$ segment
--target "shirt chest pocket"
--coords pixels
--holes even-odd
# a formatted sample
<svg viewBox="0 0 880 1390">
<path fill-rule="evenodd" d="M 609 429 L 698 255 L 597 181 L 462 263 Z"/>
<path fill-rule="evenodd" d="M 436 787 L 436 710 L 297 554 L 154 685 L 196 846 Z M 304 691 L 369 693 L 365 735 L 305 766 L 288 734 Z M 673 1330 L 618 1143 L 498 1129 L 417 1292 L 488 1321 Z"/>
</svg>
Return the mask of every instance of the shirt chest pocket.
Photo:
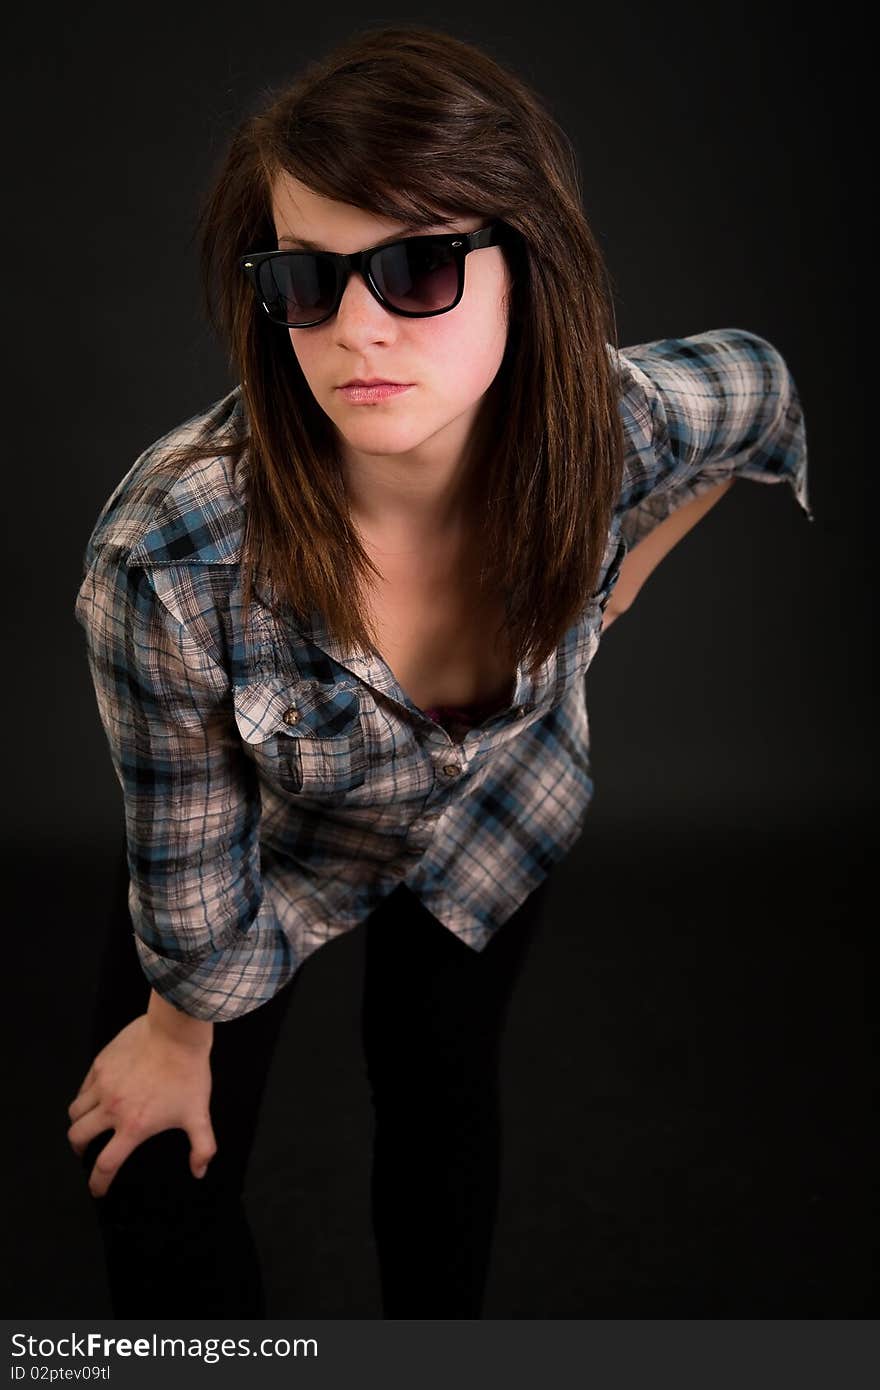
<svg viewBox="0 0 880 1390">
<path fill-rule="evenodd" d="M 286 793 L 315 799 L 324 805 L 337 804 L 366 780 L 366 753 L 358 687 L 352 681 L 326 685 L 316 681 L 278 676 L 234 689 L 235 716 L 239 733 L 263 778 Z"/>
</svg>

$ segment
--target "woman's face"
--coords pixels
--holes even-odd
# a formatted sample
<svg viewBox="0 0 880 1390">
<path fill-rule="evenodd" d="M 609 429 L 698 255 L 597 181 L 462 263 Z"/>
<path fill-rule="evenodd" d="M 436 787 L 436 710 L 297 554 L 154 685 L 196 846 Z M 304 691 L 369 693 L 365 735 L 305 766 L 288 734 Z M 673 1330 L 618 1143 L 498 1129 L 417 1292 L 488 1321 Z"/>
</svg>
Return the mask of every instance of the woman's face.
<svg viewBox="0 0 880 1390">
<path fill-rule="evenodd" d="M 369 454 L 393 455 L 422 450 L 419 456 L 460 452 L 467 442 L 482 398 L 499 370 L 506 345 L 509 274 L 500 246 L 479 249 L 466 257 L 464 293 L 458 305 L 447 313 L 420 319 L 393 314 L 378 302 L 358 273 L 350 275 L 337 313 L 330 320 L 311 328 L 288 328 L 294 352 L 314 397 L 352 449 Z M 296 237 L 306 238 L 325 250 L 346 253 L 362 250 L 398 233 L 410 232 L 403 224 L 325 198 L 286 174 L 273 185 L 273 212 L 279 247 L 293 249 Z M 378 378 L 411 384 L 411 389 L 381 401 L 359 406 L 348 401 L 338 388 L 352 378 Z M 470 231 L 486 224 L 487 218 L 456 217 L 422 231 Z"/>
</svg>

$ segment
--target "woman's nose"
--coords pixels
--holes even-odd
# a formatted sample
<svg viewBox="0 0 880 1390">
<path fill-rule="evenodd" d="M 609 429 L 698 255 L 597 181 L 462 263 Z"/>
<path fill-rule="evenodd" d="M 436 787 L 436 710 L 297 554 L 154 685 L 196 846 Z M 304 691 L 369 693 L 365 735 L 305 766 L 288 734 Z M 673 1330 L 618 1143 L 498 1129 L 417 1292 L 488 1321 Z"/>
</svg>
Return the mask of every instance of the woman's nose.
<svg viewBox="0 0 880 1390">
<path fill-rule="evenodd" d="M 345 287 L 338 307 L 336 316 L 341 325 L 355 327 L 363 320 L 372 326 L 378 321 L 385 322 L 392 316 L 385 306 L 381 304 L 361 274 L 353 270 Z"/>
</svg>

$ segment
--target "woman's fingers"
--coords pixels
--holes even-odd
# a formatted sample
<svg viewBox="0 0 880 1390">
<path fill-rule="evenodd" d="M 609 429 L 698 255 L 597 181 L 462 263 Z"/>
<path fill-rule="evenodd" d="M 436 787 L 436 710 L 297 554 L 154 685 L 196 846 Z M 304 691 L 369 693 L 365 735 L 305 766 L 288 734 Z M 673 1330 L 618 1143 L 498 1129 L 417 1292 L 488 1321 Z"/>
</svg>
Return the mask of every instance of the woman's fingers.
<svg viewBox="0 0 880 1390">
<path fill-rule="evenodd" d="M 97 1154 L 88 1180 L 90 1194 L 103 1198 L 132 1150 L 147 1139 L 170 1128 L 185 1128 L 190 1138 L 190 1168 L 195 1176 L 201 1176 L 217 1151 L 208 1102 L 212 1080 L 207 1052 L 155 1034 L 145 1013 L 132 1020 L 96 1057 L 68 1111 L 71 1122 L 67 1138 L 75 1154 L 82 1156 L 95 1137 L 109 1131 L 112 1135 Z"/>
<path fill-rule="evenodd" d="M 72 1121 L 76 1121 L 99 1103 L 100 1098 L 97 1084 L 93 1085 L 87 1089 L 82 1088 L 68 1107 L 68 1115 Z"/>
<path fill-rule="evenodd" d="M 98 1155 L 92 1170 L 88 1184 L 91 1195 L 95 1197 L 104 1197 L 119 1169 L 130 1154 L 147 1136 L 142 1133 L 124 1129 L 115 1133 Z"/>
<path fill-rule="evenodd" d="M 93 1063 L 79 1088 L 77 1094 L 77 1098 L 82 1095 L 85 1091 L 93 1086 L 96 1080 L 96 1070 Z"/>
<path fill-rule="evenodd" d="M 201 1120 L 188 1126 L 187 1131 L 191 1146 L 190 1155 L 190 1169 L 194 1176 L 198 1178 L 203 1177 L 209 1163 L 215 1156 L 217 1147 L 209 1112 L 203 1116 Z"/>
<path fill-rule="evenodd" d="M 99 1102 L 77 1118 L 67 1131 L 67 1136 L 71 1147 L 77 1155 L 81 1156 L 87 1146 L 95 1135 L 114 1127 L 115 1122 L 108 1116 Z"/>
</svg>

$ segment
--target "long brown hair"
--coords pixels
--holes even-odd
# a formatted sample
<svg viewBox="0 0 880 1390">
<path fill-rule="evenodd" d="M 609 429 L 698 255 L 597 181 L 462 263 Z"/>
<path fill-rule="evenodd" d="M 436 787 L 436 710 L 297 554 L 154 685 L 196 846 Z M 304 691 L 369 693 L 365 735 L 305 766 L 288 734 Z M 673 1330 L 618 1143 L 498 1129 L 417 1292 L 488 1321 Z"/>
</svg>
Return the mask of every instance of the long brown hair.
<svg viewBox="0 0 880 1390">
<path fill-rule="evenodd" d="M 478 48 L 433 28 L 394 25 L 359 31 L 281 89 L 262 89 L 258 107 L 237 126 L 197 217 L 202 286 L 209 323 L 227 346 L 248 429 L 228 446 L 202 442 L 174 452 L 160 466 L 175 469 L 200 457 L 248 454 L 247 520 L 241 560 L 244 609 L 248 609 L 258 574 L 268 575 L 278 601 L 300 616 L 317 608 L 329 632 L 348 649 L 376 651 L 376 637 L 360 597 L 369 571 L 377 573 L 351 521 L 333 426 L 315 400 L 299 366 L 286 329 L 270 322 L 238 266 L 242 255 L 277 247 L 271 200 L 275 178 L 288 173 L 320 195 L 420 228 L 463 215 L 502 220 L 509 232 L 502 249 L 511 277 L 506 351 L 491 389 L 499 408 L 478 466 L 486 470 L 485 514 L 476 518 L 483 544 L 482 584 L 504 599 L 507 648 L 534 673 L 594 595 L 623 467 L 623 440 L 614 369 L 606 344 L 617 347 L 613 300 L 606 266 L 582 208 L 577 161 L 570 141 L 530 87 Z"/>
</svg>

